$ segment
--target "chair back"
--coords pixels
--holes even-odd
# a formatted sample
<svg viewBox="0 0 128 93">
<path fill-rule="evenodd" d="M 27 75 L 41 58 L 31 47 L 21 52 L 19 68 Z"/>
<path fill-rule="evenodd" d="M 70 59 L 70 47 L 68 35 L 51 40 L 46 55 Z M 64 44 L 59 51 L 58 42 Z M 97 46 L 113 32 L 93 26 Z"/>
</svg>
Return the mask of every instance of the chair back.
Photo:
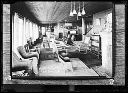
<svg viewBox="0 0 128 93">
<path fill-rule="evenodd" d="M 14 51 L 12 51 L 12 67 L 14 67 L 15 63 L 16 62 L 20 62 L 21 60 L 20 59 Z"/>
<path fill-rule="evenodd" d="M 19 46 L 17 49 L 20 55 L 24 58 L 26 58 L 26 51 L 24 47 L 23 46 Z"/>
</svg>

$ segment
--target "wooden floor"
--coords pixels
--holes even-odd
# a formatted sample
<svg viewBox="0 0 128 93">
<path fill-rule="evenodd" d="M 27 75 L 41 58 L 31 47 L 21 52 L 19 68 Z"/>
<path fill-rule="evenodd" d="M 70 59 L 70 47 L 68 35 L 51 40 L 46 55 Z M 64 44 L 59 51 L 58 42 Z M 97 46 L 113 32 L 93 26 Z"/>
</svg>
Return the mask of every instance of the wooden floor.
<svg viewBox="0 0 128 93">
<path fill-rule="evenodd" d="M 40 62 L 39 71 L 39 76 L 100 76 L 92 69 L 87 67 L 82 61 L 77 58 L 71 58 L 71 62 L 70 63 L 62 62 L 62 60 L 60 59 L 61 62 L 57 62 L 54 60 L 45 60 Z"/>
</svg>

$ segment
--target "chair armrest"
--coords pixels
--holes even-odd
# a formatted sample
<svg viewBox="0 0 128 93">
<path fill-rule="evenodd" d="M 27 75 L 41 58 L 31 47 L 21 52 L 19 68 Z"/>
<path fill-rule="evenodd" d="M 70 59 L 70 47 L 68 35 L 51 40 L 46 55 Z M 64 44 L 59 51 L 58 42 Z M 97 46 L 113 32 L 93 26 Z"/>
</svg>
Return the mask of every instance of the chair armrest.
<svg viewBox="0 0 128 93">
<path fill-rule="evenodd" d="M 26 57 L 28 58 L 37 57 L 39 60 L 39 56 L 38 52 L 31 52 L 27 54 Z"/>
<path fill-rule="evenodd" d="M 28 62 L 33 60 L 33 58 L 30 58 L 26 59 L 21 59 L 21 62 Z"/>
<path fill-rule="evenodd" d="M 36 49 L 30 49 L 30 52 L 36 52 L 38 50 Z"/>
</svg>

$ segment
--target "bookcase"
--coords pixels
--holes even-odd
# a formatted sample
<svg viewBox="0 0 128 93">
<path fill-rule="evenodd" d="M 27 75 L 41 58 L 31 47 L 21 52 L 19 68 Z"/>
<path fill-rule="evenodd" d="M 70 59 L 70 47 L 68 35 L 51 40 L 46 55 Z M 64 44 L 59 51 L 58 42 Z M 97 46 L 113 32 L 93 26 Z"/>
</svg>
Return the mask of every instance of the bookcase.
<svg viewBox="0 0 128 93">
<path fill-rule="evenodd" d="M 101 48 L 101 39 L 100 35 L 92 35 L 90 39 L 91 41 L 91 48 L 90 46 L 91 50 L 91 54 L 92 53 L 98 57 L 98 59 L 101 59 L 101 53 L 102 55 Z"/>
</svg>

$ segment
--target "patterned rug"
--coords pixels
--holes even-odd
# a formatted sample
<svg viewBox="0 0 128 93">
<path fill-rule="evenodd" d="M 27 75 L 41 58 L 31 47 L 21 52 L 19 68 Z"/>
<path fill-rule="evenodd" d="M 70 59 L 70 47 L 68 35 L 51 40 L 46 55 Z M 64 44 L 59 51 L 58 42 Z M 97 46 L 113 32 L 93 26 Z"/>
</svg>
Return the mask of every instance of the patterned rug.
<svg viewBox="0 0 128 93">
<path fill-rule="evenodd" d="M 87 67 L 82 61 L 77 58 L 71 58 L 71 64 L 73 71 L 69 70 L 68 67 L 65 67 L 67 63 L 62 62 L 58 62 L 54 60 L 48 60 L 42 61 L 40 62 L 39 71 L 39 76 L 99 76 L 94 70 Z"/>
</svg>

